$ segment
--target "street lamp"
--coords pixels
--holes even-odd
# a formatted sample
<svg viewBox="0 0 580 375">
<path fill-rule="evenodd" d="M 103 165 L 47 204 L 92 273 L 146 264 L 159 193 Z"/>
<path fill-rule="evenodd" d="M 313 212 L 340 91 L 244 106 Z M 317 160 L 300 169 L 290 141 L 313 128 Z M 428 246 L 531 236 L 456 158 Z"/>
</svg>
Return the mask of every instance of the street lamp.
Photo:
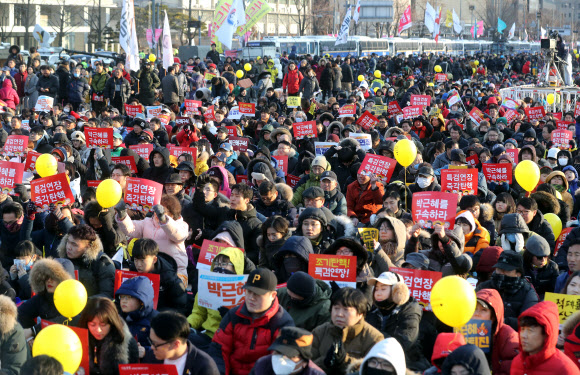
<svg viewBox="0 0 580 375">
<path fill-rule="evenodd" d="M 477 35 L 475 26 L 474 22 L 474 18 L 473 13 L 475 9 L 475 6 L 470 4 L 469 9 L 471 13 L 471 23 L 474 30 L 474 33 L 473 38 L 476 39 Z"/>
</svg>

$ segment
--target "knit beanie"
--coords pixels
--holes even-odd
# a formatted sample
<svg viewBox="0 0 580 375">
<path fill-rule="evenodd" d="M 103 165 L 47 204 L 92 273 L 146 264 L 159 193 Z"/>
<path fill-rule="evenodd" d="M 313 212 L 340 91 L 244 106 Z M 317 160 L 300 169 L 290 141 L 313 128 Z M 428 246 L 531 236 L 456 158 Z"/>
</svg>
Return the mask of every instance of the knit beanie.
<svg viewBox="0 0 580 375">
<path fill-rule="evenodd" d="M 314 278 L 308 274 L 302 271 L 298 271 L 293 274 L 287 281 L 287 289 L 297 295 L 302 297 L 306 299 L 313 297 L 316 291 L 316 282 Z"/>
</svg>

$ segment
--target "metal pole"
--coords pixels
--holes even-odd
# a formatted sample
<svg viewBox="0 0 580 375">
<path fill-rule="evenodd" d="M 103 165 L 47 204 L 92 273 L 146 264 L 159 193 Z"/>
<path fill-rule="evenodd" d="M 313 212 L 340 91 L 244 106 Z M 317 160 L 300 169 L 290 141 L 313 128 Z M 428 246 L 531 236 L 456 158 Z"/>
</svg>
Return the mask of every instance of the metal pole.
<svg viewBox="0 0 580 375">
<path fill-rule="evenodd" d="M 199 35 L 198 42 L 198 46 L 201 45 L 201 24 L 202 26 L 201 19 L 201 8 L 198 8 L 198 16 L 200 24 L 199 27 L 198 31 Z"/>
<path fill-rule="evenodd" d="M 156 22 L 155 15 L 156 7 L 155 0 L 152 0 L 152 8 L 151 21 L 153 45 L 153 52 L 157 57 L 156 48 L 156 44 L 157 44 L 155 40 L 156 26 Z"/>
<path fill-rule="evenodd" d="M 192 0 L 189 0 L 189 7 L 188 22 L 188 26 L 187 31 L 188 29 L 188 36 L 189 44 L 191 47 L 191 43 L 193 38 L 191 33 L 191 29 L 189 23 L 191 22 L 192 4 Z"/>
</svg>

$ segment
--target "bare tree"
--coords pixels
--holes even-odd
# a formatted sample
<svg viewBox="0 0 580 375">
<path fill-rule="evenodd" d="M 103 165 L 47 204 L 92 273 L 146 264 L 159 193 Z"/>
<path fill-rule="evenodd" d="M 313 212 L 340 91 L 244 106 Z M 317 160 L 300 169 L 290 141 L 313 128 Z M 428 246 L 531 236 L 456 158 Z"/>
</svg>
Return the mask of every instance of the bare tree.
<svg viewBox="0 0 580 375">
<path fill-rule="evenodd" d="M 332 31 L 333 23 L 333 17 L 334 11 L 332 6 L 329 1 L 321 0 L 312 0 L 312 8 L 310 12 L 309 12 L 312 16 L 312 35 L 323 35 L 328 34 Z"/>
<path fill-rule="evenodd" d="M 14 24 L 9 25 L 10 21 L 10 12 L 9 10 L 10 4 L 1 3 L 0 6 L 0 41 L 6 42 L 12 36 L 12 32 L 14 28 Z"/>
<path fill-rule="evenodd" d="M 81 25 L 85 22 L 83 18 L 74 12 L 79 10 L 79 6 L 83 6 L 86 4 L 72 6 L 65 3 L 65 0 L 56 0 L 57 5 L 51 6 L 51 17 L 48 17 L 48 24 L 56 30 L 56 39 L 57 45 L 62 46 L 63 44 L 63 39 L 65 35 L 73 31 L 73 29 Z"/>
<path fill-rule="evenodd" d="M 500 2 L 492 0 L 484 0 L 482 6 L 477 8 L 481 10 L 476 12 L 477 18 L 483 20 L 486 29 L 497 29 L 498 18 L 500 18 L 508 25 L 510 25 L 518 19 L 518 6 L 521 2 L 518 0 L 505 0 Z M 503 32 L 505 33 L 510 30 L 508 29 Z"/>
<path fill-rule="evenodd" d="M 30 32 L 29 30 L 32 25 L 32 21 L 34 20 L 35 10 L 35 6 L 32 2 L 32 0 L 16 0 L 14 3 L 14 22 L 15 26 L 21 26 L 25 28 L 24 43 L 24 48 L 29 50 L 30 44 Z"/>
<path fill-rule="evenodd" d="M 311 22 L 311 16 L 309 10 L 309 0 L 291 0 L 291 4 L 295 5 L 296 9 L 296 14 L 291 14 L 290 16 L 292 20 L 298 24 L 298 34 L 301 36 L 305 35 L 308 29 Z"/>
<path fill-rule="evenodd" d="M 88 36 L 90 42 L 95 44 L 95 47 L 100 49 L 104 48 L 103 37 L 104 36 L 114 40 L 116 31 L 112 27 L 119 20 L 110 16 L 108 22 L 104 16 L 105 7 L 103 9 L 101 0 L 92 0 L 92 5 L 87 10 L 87 12 L 83 18 L 84 22 L 90 27 L 89 38 Z"/>
</svg>

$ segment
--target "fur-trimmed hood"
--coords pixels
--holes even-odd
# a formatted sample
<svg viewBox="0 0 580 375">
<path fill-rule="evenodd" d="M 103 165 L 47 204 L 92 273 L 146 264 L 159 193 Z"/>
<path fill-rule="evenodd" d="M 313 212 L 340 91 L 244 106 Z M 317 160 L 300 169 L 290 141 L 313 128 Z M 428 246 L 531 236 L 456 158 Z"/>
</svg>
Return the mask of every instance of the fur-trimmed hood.
<svg viewBox="0 0 580 375">
<path fill-rule="evenodd" d="M 568 317 L 562 326 L 562 331 L 565 336 L 569 336 L 570 334 L 574 333 L 574 329 L 580 322 L 580 311 L 573 313 L 572 315 Z"/>
<path fill-rule="evenodd" d="M 291 187 L 284 183 L 277 183 L 276 185 L 276 189 L 280 195 L 281 199 L 291 202 L 293 197 L 293 191 Z"/>
<path fill-rule="evenodd" d="M 352 221 L 352 220 L 345 215 L 335 215 L 329 224 L 333 229 L 335 238 L 343 237 L 353 237 L 357 234 L 357 230 Z"/>
<path fill-rule="evenodd" d="M 277 143 L 277 136 L 281 134 L 285 134 L 289 136 L 290 137 L 290 141 L 288 142 L 292 143 L 293 138 L 292 134 L 289 129 L 288 129 L 284 127 L 280 127 L 275 129 L 271 132 L 271 134 L 270 138 L 273 143 Z"/>
<path fill-rule="evenodd" d="M 537 202 L 538 208 L 544 215 L 549 213 L 553 213 L 557 215 L 559 214 L 561 209 L 560 204 L 557 198 L 553 195 L 547 192 L 543 191 L 539 191 L 532 194 L 531 193 L 531 197 Z"/>
<path fill-rule="evenodd" d="M 4 336 L 9 333 L 13 330 L 16 324 L 17 320 L 17 306 L 8 296 L 0 295 L 0 336 Z"/>
<path fill-rule="evenodd" d="M 338 133 L 339 139 L 341 139 L 342 141 L 343 137 L 342 132 L 344 128 L 343 124 L 339 121 L 334 121 L 330 123 L 327 129 L 327 138 L 328 136 L 328 135 L 333 134 L 333 130 L 334 128 L 338 128 L 339 130 L 339 135 Z"/>
<path fill-rule="evenodd" d="M 385 133 L 385 138 L 390 138 L 394 136 L 391 134 L 395 131 L 397 131 L 401 134 L 405 134 L 404 130 L 402 128 L 398 127 L 391 127 L 387 129 Z"/>
<path fill-rule="evenodd" d="M 491 204 L 487 203 L 482 203 L 480 206 L 480 223 L 482 222 L 486 222 L 492 220 L 494 212 L 493 206 Z"/>
<path fill-rule="evenodd" d="M 46 291 L 46 282 L 49 278 L 59 283 L 72 278 L 72 277 L 59 262 L 53 259 L 48 258 L 46 259 L 41 259 L 34 263 L 29 275 L 29 282 L 32 289 L 36 294 Z"/>
<path fill-rule="evenodd" d="M 82 257 L 85 263 L 89 263 L 96 260 L 100 253 L 104 251 L 102 243 L 99 237 L 97 236 L 96 240 L 89 243 L 89 245 L 86 250 Z M 58 255 L 62 258 L 69 259 L 67 255 L 66 249 L 66 245 L 69 237 L 69 233 L 63 237 L 60 243 L 57 250 Z"/>
</svg>

